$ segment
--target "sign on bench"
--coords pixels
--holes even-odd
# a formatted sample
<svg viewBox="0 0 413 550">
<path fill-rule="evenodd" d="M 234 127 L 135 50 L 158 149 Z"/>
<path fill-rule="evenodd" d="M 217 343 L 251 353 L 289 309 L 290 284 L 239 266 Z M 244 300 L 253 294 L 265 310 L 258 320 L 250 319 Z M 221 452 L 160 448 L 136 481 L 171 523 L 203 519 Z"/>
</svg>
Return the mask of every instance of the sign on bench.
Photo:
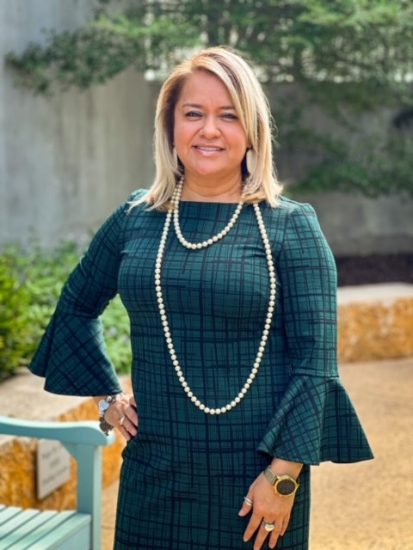
<svg viewBox="0 0 413 550">
<path fill-rule="evenodd" d="M 41 500 L 71 479 L 71 462 L 70 455 L 64 447 L 57 441 L 42 439 L 38 441 L 37 454 L 37 498 Z"/>
</svg>

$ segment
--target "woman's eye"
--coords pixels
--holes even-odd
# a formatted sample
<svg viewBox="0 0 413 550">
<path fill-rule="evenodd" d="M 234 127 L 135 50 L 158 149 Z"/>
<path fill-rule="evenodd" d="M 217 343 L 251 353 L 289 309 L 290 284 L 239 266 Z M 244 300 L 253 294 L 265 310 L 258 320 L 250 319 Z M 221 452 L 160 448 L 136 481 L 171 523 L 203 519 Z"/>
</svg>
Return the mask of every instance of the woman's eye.
<svg viewBox="0 0 413 550">
<path fill-rule="evenodd" d="M 232 113 L 225 113 L 221 116 L 225 119 L 230 120 L 237 120 L 238 118 L 236 114 Z"/>
<path fill-rule="evenodd" d="M 190 118 L 198 118 L 202 116 L 202 113 L 194 111 L 190 111 L 190 112 L 185 113 L 185 117 Z"/>
</svg>

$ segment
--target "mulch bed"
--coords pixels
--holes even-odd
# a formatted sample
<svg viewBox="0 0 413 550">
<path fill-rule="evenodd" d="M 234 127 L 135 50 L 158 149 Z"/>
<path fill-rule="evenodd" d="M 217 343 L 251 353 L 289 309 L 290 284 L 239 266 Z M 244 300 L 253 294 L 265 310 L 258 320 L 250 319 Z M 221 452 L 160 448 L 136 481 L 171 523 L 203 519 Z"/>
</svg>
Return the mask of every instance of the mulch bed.
<svg viewBox="0 0 413 550">
<path fill-rule="evenodd" d="M 413 254 L 400 254 L 378 255 L 374 255 L 339 257 L 336 258 L 338 273 L 338 282 L 339 286 L 345 286 L 394 282 L 413 283 Z"/>
</svg>

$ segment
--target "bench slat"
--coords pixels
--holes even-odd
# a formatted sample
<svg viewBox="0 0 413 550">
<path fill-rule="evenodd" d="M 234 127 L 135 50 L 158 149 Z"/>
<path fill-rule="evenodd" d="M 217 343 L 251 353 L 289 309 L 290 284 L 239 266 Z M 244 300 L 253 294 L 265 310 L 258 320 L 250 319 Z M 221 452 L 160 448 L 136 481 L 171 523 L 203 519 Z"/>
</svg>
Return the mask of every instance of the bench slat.
<svg viewBox="0 0 413 550">
<path fill-rule="evenodd" d="M 41 525 L 39 525 L 36 529 L 26 536 L 24 543 L 20 541 L 19 545 L 18 550 L 22 550 L 31 549 L 35 544 L 44 539 L 44 537 L 48 535 L 49 531 L 54 531 L 59 529 L 61 525 L 77 513 L 73 511 L 64 511 L 62 512 L 58 512 L 46 522 Z"/>
<path fill-rule="evenodd" d="M 11 506 L 9 507 L 4 507 L 0 512 L 0 534 L 1 532 L 1 527 L 3 524 L 7 522 L 13 517 L 21 512 L 21 508 Z"/>
<path fill-rule="evenodd" d="M 60 550 L 78 548 L 91 548 L 91 516 L 73 511 L 65 511 L 61 512 L 53 511 L 25 510 L 15 507 L 11 507 L 11 513 L 5 514 L 10 509 L 0 510 L 0 514 L 9 516 L 9 521 L 4 521 L 0 528 L 0 550 L 36 550 L 53 549 Z"/>
<path fill-rule="evenodd" d="M 17 514 L 12 517 L 8 522 L 3 524 L 0 529 L 0 536 L 1 544 L 6 546 L 9 539 L 14 542 L 16 534 L 20 532 L 20 529 L 24 527 L 33 517 L 38 515 L 40 512 L 39 510 L 29 509 L 25 509 L 27 510 L 22 510 Z"/>
<path fill-rule="evenodd" d="M 7 543 L 12 546 L 7 546 L 7 548 L 12 548 L 17 550 L 17 548 L 22 548 L 22 540 L 27 541 L 29 535 L 31 535 L 38 528 L 58 514 L 58 511 L 39 511 L 39 513 L 33 517 L 23 525 L 19 527 L 19 529 L 13 533 L 12 537 L 10 538 L 11 533 L 7 538 L 2 540 L 1 543 L 2 547 Z M 8 528 L 8 524 L 4 527 Z"/>
<path fill-rule="evenodd" d="M 65 521 L 59 525 L 59 528 L 54 528 L 52 531 L 46 523 L 43 530 L 43 536 L 34 543 L 30 543 L 30 546 L 24 547 L 25 550 L 38 550 L 51 549 L 62 550 L 66 549 L 71 550 L 75 548 L 91 548 L 91 517 L 86 514 L 75 513 Z"/>
</svg>

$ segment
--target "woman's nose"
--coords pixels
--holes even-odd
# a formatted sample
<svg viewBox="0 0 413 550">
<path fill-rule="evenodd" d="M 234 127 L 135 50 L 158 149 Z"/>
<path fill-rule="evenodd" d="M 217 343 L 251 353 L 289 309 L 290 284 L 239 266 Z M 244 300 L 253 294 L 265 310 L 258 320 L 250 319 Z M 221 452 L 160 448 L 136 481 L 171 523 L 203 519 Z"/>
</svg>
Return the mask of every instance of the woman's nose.
<svg viewBox="0 0 413 550">
<path fill-rule="evenodd" d="M 204 136 L 209 138 L 214 137 L 219 134 L 219 128 L 217 123 L 218 121 L 213 116 L 209 116 L 204 118 L 204 124 L 202 128 L 202 133 Z"/>
</svg>

